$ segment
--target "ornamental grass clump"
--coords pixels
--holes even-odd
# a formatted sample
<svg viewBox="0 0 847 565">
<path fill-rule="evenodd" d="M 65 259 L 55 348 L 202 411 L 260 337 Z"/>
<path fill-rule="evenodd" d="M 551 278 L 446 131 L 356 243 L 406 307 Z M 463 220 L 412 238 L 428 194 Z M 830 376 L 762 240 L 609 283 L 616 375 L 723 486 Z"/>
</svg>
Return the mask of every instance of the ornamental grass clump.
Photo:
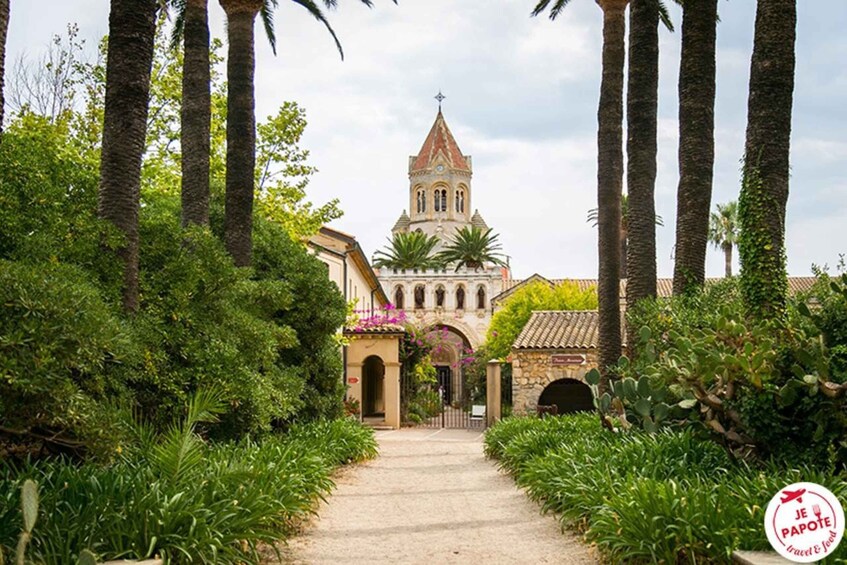
<svg viewBox="0 0 847 565">
<path fill-rule="evenodd" d="M 22 523 L 18 503 L 20 488 L 26 478 L 37 482 L 41 494 L 39 518 L 27 555 L 34 562 L 49 564 L 75 563 L 82 550 L 90 550 L 101 559 L 143 559 L 159 555 L 171 563 L 260 563 L 260 546 L 270 546 L 286 537 L 303 518 L 314 512 L 317 503 L 333 489 L 332 472 L 338 465 L 375 456 L 376 450 L 372 432 L 351 419 L 294 426 L 289 435 L 268 437 L 261 442 L 247 441 L 209 445 L 194 434 L 194 427 L 182 422 L 182 434 L 165 435 L 154 441 L 160 447 L 145 453 L 133 452 L 108 467 L 92 463 L 77 465 L 65 460 L 40 461 L 13 468 L 8 464 L 0 464 L 0 545 L 8 556 L 18 540 Z M 204 415 L 198 407 L 188 413 Z"/>
<path fill-rule="evenodd" d="M 563 524 L 581 531 L 611 563 L 729 563 L 734 549 L 766 550 L 770 548 L 763 529 L 764 512 L 771 497 L 788 484 L 807 480 L 824 485 L 842 500 L 847 500 L 847 475 L 806 466 L 790 468 L 775 462 L 755 464 L 732 460 L 725 450 L 694 428 L 681 430 L 664 429 L 653 435 L 636 430 L 626 433 L 610 433 L 601 428 L 597 414 L 581 414 L 558 417 L 505 419 L 486 433 L 485 449 L 545 511 L 558 514 Z M 829 562 L 844 563 L 847 558 L 847 546 L 840 547 Z"/>
</svg>

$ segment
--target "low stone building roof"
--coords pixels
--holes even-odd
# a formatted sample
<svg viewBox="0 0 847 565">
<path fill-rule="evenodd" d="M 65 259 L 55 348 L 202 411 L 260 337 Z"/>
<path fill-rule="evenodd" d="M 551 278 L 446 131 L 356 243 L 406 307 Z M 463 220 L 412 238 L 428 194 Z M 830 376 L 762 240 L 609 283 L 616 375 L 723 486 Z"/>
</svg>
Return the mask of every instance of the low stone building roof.
<svg viewBox="0 0 847 565">
<path fill-rule="evenodd" d="M 599 316 L 596 310 L 590 311 L 540 311 L 534 312 L 514 343 L 512 349 L 594 349 L 599 347 Z"/>
</svg>

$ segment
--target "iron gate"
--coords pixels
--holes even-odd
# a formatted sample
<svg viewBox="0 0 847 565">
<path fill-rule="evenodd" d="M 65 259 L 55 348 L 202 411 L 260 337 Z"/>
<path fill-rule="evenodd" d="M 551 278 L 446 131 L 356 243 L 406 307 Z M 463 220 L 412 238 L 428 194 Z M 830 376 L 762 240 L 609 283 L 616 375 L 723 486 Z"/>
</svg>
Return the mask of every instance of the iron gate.
<svg viewBox="0 0 847 565">
<path fill-rule="evenodd" d="M 428 428 L 484 429 L 486 425 L 486 400 L 485 383 L 473 383 L 461 371 L 449 366 L 438 365 L 436 369 L 436 381 L 431 383 L 415 384 L 413 374 L 403 374 L 403 385 L 401 389 L 401 409 L 403 416 L 404 425 Z"/>
</svg>

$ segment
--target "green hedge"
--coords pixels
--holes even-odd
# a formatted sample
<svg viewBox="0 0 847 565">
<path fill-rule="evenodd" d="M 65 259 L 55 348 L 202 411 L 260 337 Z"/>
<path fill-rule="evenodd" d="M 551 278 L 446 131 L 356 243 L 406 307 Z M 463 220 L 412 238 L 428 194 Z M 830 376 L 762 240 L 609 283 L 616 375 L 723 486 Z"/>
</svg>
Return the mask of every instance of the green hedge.
<svg viewBox="0 0 847 565">
<path fill-rule="evenodd" d="M 27 477 L 38 482 L 41 494 L 39 515 L 28 557 L 42 564 L 74 563 L 81 550 L 90 549 L 103 559 L 141 559 L 159 554 L 174 563 L 259 563 L 257 547 L 260 543 L 270 544 L 285 538 L 297 521 L 314 511 L 316 502 L 332 490 L 331 472 L 339 465 L 376 456 L 376 444 L 372 432 L 351 419 L 296 425 L 286 436 L 272 436 L 260 443 L 245 440 L 237 443 L 217 444 L 204 448 L 202 463 L 175 477 L 162 472 L 152 459 L 139 454 L 108 466 L 89 464 L 78 466 L 64 462 L 39 462 L 16 469 L 0 463 L 0 546 L 9 557 L 21 532 L 20 486 Z"/>
<path fill-rule="evenodd" d="M 824 485 L 847 502 L 847 476 L 828 474 L 812 468 L 785 468 L 773 464 L 755 467 L 732 461 L 719 446 L 688 431 L 664 430 L 656 434 L 639 433 L 614 434 L 602 429 L 596 414 L 557 417 L 505 419 L 486 432 L 485 453 L 499 462 L 544 510 L 559 514 L 564 525 L 577 528 L 612 562 L 643 563 L 729 562 L 734 549 L 770 550 L 763 526 L 765 508 L 771 497 L 783 486 L 806 480 Z M 847 563 L 847 544 L 842 544 L 829 563 Z"/>
</svg>

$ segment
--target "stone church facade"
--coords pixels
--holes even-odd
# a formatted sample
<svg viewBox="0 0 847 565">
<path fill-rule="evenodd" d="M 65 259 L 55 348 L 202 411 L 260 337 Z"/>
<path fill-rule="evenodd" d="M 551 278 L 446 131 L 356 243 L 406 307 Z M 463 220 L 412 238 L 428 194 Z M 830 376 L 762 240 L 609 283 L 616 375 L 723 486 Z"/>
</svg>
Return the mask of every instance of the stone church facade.
<svg viewBox="0 0 847 565">
<path fill-rule="evenodd" d="M 483 343 L 493 313 L 492 298 L 502 292 L 509 273 L 508 269 L 493 264 L 477 269 L 448 267 L 441 270 L 405 270 L 379 269 L 378 277 L 390 301 L 420 327 L 437 329 L 445 328 L 456 337 L 455 348 L 463 346 L 475 349 Z M 409 158 L 408 209 L 403 211 L 392 230 L 392 234 L 417 231 L 436 236 L 440 242 L 436 252 L 460 229 L 467 226 L 488 227 L 477 209 L 472 208 L 472 158 L 461 151 L 440 110 L 419 152 Z M 447 364 L 458 359 L 461 351 L 447 351 L 435 364 Z"/>
</svg>

